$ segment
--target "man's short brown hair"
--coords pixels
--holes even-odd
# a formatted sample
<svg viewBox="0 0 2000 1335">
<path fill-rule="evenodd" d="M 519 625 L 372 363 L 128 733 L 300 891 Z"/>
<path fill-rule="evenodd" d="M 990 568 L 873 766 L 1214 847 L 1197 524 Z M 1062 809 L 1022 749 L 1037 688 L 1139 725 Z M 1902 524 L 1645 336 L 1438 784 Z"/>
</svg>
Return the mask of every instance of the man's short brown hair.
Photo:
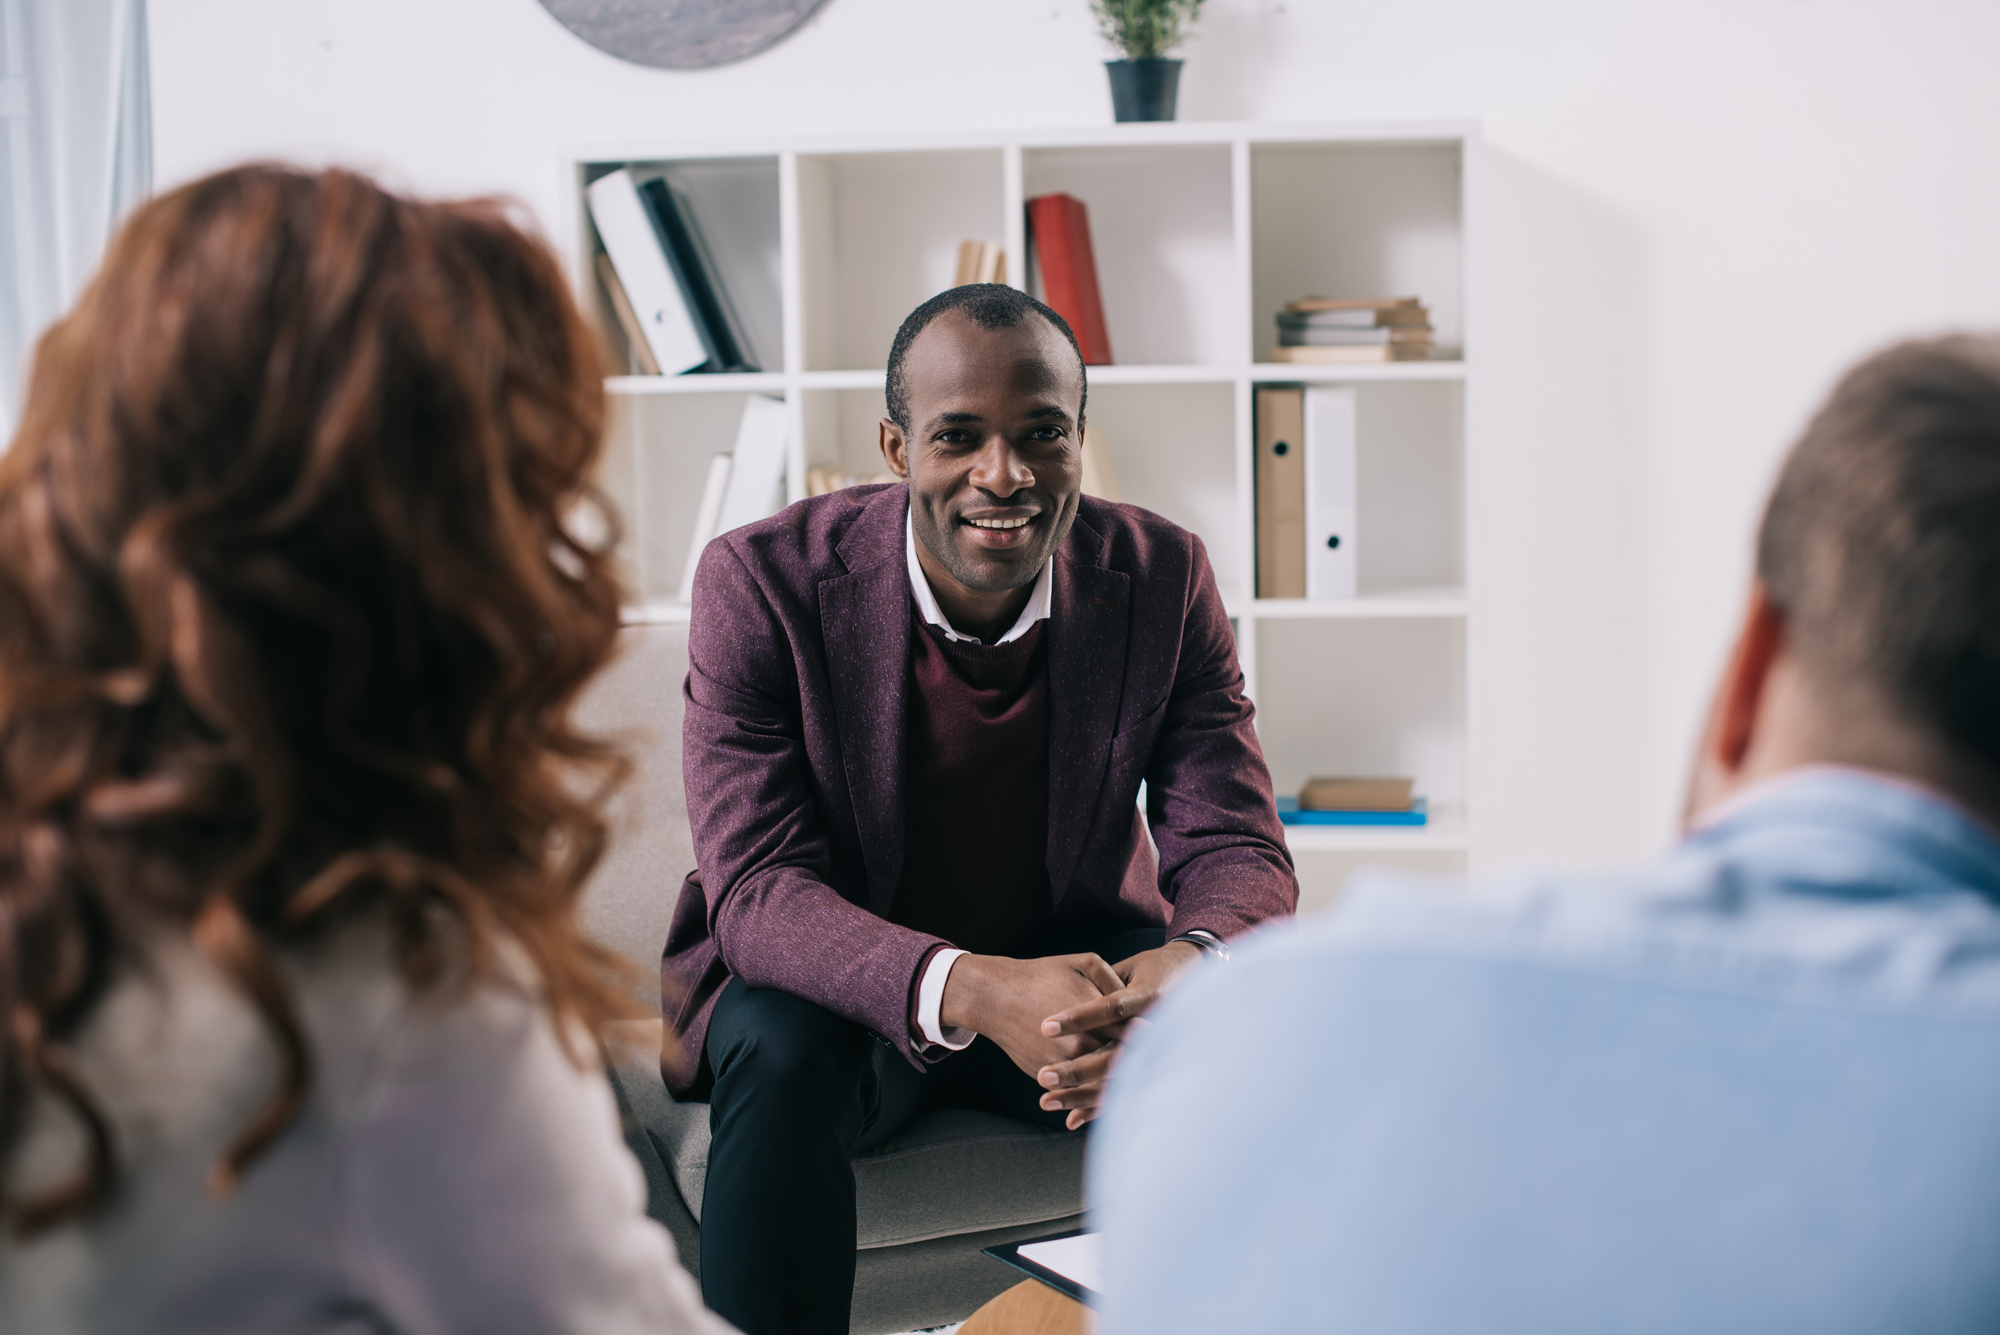
<svg viewBox="0 0 2000 1335">
<path fill-rule="evenodd" d="M 1863 361 L 1840 381 L 1783 464 L 1759 537 L 1758 572 L 1774 605 L 1784 614 L 1793 649 L 1804 669 L 1835 691 L 1858 687 L 1933 734 L 1955 757 L 1976 766 L 1988 782 L 2000 775 L 2000 339 L 1962 335 L 1898 344 Z"/>
</svg>

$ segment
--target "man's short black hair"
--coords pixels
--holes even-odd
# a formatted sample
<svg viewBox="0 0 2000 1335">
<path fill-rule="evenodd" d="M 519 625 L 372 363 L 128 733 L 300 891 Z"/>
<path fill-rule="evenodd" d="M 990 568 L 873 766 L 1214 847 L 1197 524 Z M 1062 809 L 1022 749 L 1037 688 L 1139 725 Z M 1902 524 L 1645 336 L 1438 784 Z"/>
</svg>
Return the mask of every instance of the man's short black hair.
<svg viewBox="0 0 2000 1335">
<path fill-rule="evenodd" d="M 2000 338 L 1956 336 L 1896 345 L 1865 360 L 1842 379 L 1785 460 L 1758 537 L 1758 571 L 1804 670 L 1834 690 L 1859 686 L 1928 732 L 1958 761 L 1974 765 L 1987 783 L 2000 778 Z"/>
<path fill-rule="evenodd" d="M 1013 328 L 1032 315 L 1042 316 L 1060 332 L 1076 354 L 1083 396 L 1087 396 L 1087 376 L 1078 340 L 1062 316 L 1049 307 L 1018 289 L 1003 284 L 983 283 L 952 287 L 922 303 L 904 320 L 893 341 L 886 374 L 886 404 L 890 419 L 906 432 L 910 429 L 904 366 L 909 348 L 920 333 L 937 317 L 949 311 L 959 311 L 983 329 Z M 1080 396 L 1079 417 L 1084 401 Z"/>
</svg>

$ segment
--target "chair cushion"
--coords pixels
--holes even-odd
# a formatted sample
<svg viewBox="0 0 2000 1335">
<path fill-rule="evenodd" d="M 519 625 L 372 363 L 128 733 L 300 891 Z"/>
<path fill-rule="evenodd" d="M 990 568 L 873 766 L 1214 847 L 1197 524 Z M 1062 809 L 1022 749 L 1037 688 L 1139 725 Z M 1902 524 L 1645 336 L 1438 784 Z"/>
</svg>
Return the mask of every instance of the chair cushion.
<svg viewBox="0 0 2000 1335">
<path fill-rule="evenodd" d="M 855 1159 L 860 1247 L 885 1247 L 959 1234 L 1063 1219 L 1081 1212 L 1085 1134 L 1047 1130 L 995 1114 L 965 1109 L 941 1109 L 926 1114 L 883 1145 Z"/>
<path fill-rule="evenodd" d="M 1066 1219 L 1081 1212 L 1084 1134 L 1042 1129 L 994 1114 L 962 1109 L 943 1109 L 924 1114 L 898 1135 L 855 1160 L 859 1247 L 880 1248 L 980 1231 Z M 700 1220 L 710 1137 L 708 1104 L 676 1102 L 666 1090 L 653 1057 L 630 1047 L 614 1057 L 612 1074 L 632 1115 L 667 1166 L 689 1213 Z"/>
</svg>

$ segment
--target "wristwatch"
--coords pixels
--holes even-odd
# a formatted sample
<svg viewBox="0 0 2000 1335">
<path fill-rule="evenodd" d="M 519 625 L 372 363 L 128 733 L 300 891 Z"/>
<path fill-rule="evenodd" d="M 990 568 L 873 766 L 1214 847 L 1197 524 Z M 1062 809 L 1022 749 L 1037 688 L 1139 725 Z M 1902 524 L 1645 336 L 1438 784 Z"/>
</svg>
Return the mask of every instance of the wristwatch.
<svg viewBox="0 0 2000 1335">
<path fill-rule="evenodd" d="M 1228 946 L 1223 940 L 1212 933 L 1197 929 L 1170 939 L 1166 944 L 1177 942 L 1187 942 L 1194 945 L 1204 953 L 1226 962 L 1232 957 Z"/>
</svg>

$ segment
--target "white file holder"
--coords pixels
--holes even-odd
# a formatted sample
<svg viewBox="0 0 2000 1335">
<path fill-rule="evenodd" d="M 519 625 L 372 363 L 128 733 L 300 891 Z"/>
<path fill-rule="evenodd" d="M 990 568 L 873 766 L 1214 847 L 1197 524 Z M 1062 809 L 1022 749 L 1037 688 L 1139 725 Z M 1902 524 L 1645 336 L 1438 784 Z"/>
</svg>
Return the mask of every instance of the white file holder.
<svg viewBox="0 0 2000 1335">
<path fill-rule="evenodd" d="M 1306 597 L 1319 600 L 1351 598 L 1357 595 L 1358 506 L 1357 501 L 1357 418 L 1354 388 L 1317 386 L 1306 389 L 1304 419 L 1307 547 L 1306 562 Z"/>
</svg>

